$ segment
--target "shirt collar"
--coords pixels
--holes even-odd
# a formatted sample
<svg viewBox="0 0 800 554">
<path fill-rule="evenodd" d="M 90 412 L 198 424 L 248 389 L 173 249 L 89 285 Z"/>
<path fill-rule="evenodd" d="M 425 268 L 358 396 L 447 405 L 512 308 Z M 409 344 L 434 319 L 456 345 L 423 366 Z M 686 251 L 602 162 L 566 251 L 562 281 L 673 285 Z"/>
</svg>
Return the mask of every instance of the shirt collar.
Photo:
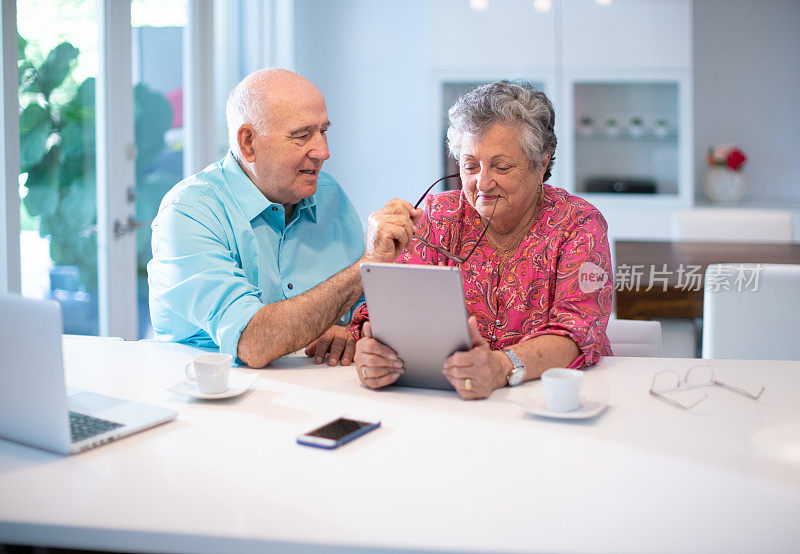
<svg viewBox="0 0 800 554">
<path fill-rule="evenodd" d="M 224 174 L 229 186 L 232 195 L 243 211 L 248 220 L 252 220 L 267 209 L 276 204 L 268 200 L 244 172 L 230 150 L 229 150 L 222 164 Z M 296 205 L 291 221 L 297 220 L 302 214 L 316 224 L 316 204 L 315 195 L 303 199 Z"/>
<path fill-rule="evenodd" d="M 229 151 L 224 160 L 222 165 L 225 178 L 228 184 L 229 190 L 234 199 L 239 205 L 247 219 L 251 220 L 260 214 L 272 204 L 255 185 L 244 172 L 230 151 Z"/>
<path fill-rule="evenodd" d="M 316 193 L 313 195 L 303 199 L 295 206 L 295 210 L 293 215 L 293 219 L 299 218 L 302 213 L 311 221 L 315 223 L 317 222 L 316 211 Z"/>
</svg>

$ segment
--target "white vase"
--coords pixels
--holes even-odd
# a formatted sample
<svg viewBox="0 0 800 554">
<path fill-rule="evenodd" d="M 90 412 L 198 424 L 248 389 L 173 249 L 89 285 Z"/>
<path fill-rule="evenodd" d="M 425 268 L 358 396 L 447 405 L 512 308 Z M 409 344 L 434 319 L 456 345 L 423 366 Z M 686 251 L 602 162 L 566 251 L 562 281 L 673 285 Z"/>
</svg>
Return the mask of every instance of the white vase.
<svg viewBox="0 0 800 554">
<path fill-rule="evenodd" d="M 747 182 L 742 172 L 732 170 L 726 166 L 708 167 L 704 180 L 704 186 L 706 193 L 711 200 L 717 203 L 734 203 L 741 199 L 747 191 Z"/>
<path fill-rule="evenodd" d="M 630 136 L 634 138 L 641 138 L 644 132 L 643 127 L 640 125 L 630 125 L 632 126 L 628 127 L 628 132 Z"/>
</svg>

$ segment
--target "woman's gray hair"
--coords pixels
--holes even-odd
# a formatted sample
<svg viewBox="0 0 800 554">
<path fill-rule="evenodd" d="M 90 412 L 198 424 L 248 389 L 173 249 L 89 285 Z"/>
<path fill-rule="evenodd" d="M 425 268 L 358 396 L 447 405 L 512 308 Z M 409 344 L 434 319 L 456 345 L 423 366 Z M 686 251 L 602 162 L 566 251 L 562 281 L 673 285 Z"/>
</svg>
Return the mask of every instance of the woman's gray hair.
<svg viewBox="0 0 800 554">
<path fill-rule="evenodd" d="M 447 140 L 450 153 L 459 161 L 464 134 L 482 136 L 496 123 L 511 124 L 519 129 L 518 141 L 533 168 L 539 168 L 546 158 L 547 154 L 551 155 L 543 177 L 543 182 L 549 179 L 555 158 L 554 153 L 558 142 L 554 130 L 555 116 L 552 104 L 545 94 L 526 82 L 504 80 L 480 86 L 460 96 L 448 112 L 450 125 L 447 131 Z"/>
</svg>

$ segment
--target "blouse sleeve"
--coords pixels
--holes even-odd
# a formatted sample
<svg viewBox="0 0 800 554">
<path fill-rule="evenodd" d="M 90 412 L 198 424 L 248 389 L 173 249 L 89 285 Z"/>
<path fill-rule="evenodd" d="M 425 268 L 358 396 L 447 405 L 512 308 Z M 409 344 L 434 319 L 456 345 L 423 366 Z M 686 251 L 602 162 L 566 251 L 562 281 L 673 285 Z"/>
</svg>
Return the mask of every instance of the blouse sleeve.
<svg viewBox="0 0 800 554">
<path fill-rule="evenodd" d="M 522 340 L 549 334 L 569 337 L 580 349 L 580 355 L 570 364 L 570 368 L 582 368 L 597 363 L 603 355 L 611 355 L 611 349 L 606 335 L 606 331 L 612 303 L 613 279 L 610 251 L 607 236 L 607 223 L 599 211 L 595 210 L 577 220 L 575 225 L 565 232 L 564 240 L 561 244 L 554 284 L 551 280 L 551 306 L 548 324 L 526 335 Z"/>
</svg>

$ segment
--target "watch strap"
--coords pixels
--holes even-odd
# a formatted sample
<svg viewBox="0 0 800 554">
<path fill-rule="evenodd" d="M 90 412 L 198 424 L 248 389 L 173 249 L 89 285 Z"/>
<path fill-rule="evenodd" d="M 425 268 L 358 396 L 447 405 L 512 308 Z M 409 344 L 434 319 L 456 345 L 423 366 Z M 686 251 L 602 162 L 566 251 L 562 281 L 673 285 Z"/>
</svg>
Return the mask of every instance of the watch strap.
<svg viewBox="0 0 800 554">
<path fill-rule="evenodd" d="M 517 354 L 517 353 L 510 349 L 503 349 L 502 351 L 512 363 L 512 369 L 507 376 L 507 382 L 509 386 L 516 386 L 522 383 L 526 376 L 526 369 L 525 365 Z"/>
</svg>

